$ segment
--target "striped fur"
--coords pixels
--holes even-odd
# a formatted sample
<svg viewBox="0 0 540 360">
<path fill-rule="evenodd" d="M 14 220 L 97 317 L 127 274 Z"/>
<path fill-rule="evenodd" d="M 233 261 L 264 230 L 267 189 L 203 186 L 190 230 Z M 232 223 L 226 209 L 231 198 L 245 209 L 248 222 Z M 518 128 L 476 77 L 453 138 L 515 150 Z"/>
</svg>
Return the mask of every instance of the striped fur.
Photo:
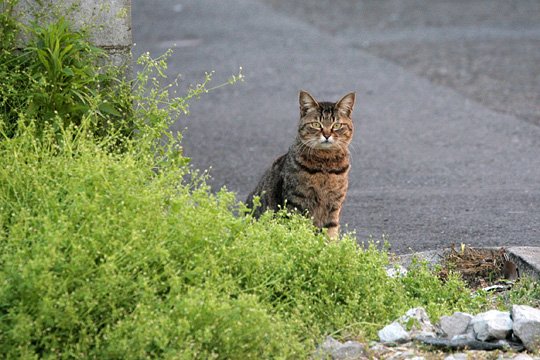
<svg viewBox="0 0 540 360">
<path fill-rule="evenodd" d="M 253 208 L 253 196 L 259 196 L 261 204 L 253 213 L 257 217 L 267 210 L 276 210 L 286 205 L 288 209 L 295 210 L 312 217 L 316 227 L 328 229 L 328 235 L 335 238 L 338 234 L 340 214 L 348 186 L 348 174 L 350 167 L 348 146 L 353 136 L 353 124 L 351 117 L 356 95 L 352 93 L 346 95 L 336 103 L 326 102 L 318 102 L 307 92 L 301 91 L 299 96 L 300 108 L 300 119 L 296 138 L 288 152 L 277 159 L 263 175 L 258 184 L 248 197 L 246 204 Z"/>
</svg>

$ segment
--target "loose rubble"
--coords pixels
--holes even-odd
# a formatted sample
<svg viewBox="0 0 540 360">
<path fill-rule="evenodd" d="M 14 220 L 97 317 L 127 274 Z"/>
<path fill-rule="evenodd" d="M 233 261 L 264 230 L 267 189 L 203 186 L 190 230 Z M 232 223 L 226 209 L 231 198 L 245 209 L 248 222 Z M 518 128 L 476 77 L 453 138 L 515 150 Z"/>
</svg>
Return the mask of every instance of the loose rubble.
<svg viewBox="0 0 540 360">
<path fill-rule="evenodd" d="M 523 353 L 517 353 L 526 350 L 537 355 L 540 350 L 540 310 L 524 305 L 513 305 L 511 312 L 492 310 L 475 315 L 457 312 L 451 315 L 442 317 L 439 324 L 433 325 L 426 312 L 423 308 L 414 308 L 378 332 L 380 341 L 368 345 L 353 341 L 341 342 L 329 337 L 318 347 L 312 358 L 319 359 L 353 360 L 358 359 L 391 359 L 395 360 L 408 359 L 440 359 L 449 360 L 485 358 L 482 354 L 495 350 L 502 351 L 496 358 L 502 360 L 540 360 L 540 356 Z M 455 351 L 466 350 L 467 353 L 444 354 L 440 351 Z M 473 357 L 469 356 L 472 352 L 476 353 Z"/>
<path fill-rule="evenodd" d="M 325 340 L 316 350 L 311 359 L 319 359 L 321 360 L 330 358 L 334 360 L 341 360 L 366 359 L 366 345 L 355 341 L 349 341 L 342 343 L 328 336 Z"/>
</svg>

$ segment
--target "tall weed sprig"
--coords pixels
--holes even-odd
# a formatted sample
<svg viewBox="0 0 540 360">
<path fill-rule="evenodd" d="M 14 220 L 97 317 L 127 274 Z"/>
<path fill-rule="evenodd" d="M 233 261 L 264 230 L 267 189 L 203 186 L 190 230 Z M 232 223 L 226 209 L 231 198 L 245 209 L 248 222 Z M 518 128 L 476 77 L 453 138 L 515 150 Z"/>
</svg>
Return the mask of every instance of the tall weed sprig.
<svg viewBox="0 0 540 360">
<path fill-rule="evenodd" d="M 244 76 L 240 67 L 238 74 L 231 76 L 225 83 L 211 87 L 207 87 L 212 80 L 213 72 L 207 73 L 201 83 L 189 87 L 183 97 L 171 96 L 171 92 L 175 92 L 178 85 L 177 80 L 162 87 L 163 80 L 167 78 L 165 72 L 167 68 L 167 62 L 173 51 L 169 51 L 155 59 L 151 58 L 149 53 L 142 54 L 137 61 L 140 70 L 136 75 L 132 90 L 135 107 L 134 116 L 134 125 L 137 130 L 137 147 L 143 153 L 151 153 L 155 155 L 157 160 L 156 166 L 160 167 L 167 163 L 173 166 L 181 166 L 186 164 L 187 159 L 181 156 L 182 152 L 181 142 L 182 134 L 178 132 L 173 134 L 170 130 L 171 125 L 178 117 L 189 114 L 189 104 L 192 100 L 197 99 L 202 95 L 226 85 L 231 85 L 244 80 Z"/>
<path fill-rule="evenodd" d="M 36 25 L 27 26 L 13 21 L 4 21 L 1 31 L 13 34 L 8 24 L 13 23 L 16 29 L 25 29 L 29 34 L 29 43 L 20 50 L 16 49 L 13 44 L 6 46 L 0 55 L 0 74 L 4 83 L 0 90 L 0 116 L 4 136 L 11 137 L 17 133 L 17 125 L 22 119 L 36 123 L 37 137 L 47 124 L 58 128 L 70 125 L 81 126 L 84 117 L 89 121 L 86 125 L 91 132 L 97 136 L 103 136 L 111 129 L 117 129 L 127 136 L 134 130 L 130 121 L 131 104 L 125 95 L 128 84 L 122 80 L 122 70 L 105 64 L 107 57 L 105 52 L 90 43 L 86 34 L 81 31 L 74 31 L 65 19 L 61 18 L 55 22 L 45 25 Z"/>
</svg>

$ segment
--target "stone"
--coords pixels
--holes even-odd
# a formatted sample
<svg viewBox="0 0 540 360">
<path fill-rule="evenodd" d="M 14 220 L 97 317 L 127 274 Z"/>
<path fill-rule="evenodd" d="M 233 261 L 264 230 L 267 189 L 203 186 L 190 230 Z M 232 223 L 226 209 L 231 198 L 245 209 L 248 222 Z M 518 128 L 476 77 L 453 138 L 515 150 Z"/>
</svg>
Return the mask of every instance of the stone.
<svg viewBox="0 0 540 360">
<path fill-rule="evenodd" d="M 388 343 L 386 342 L 401 343 L 410 341 L 410 337 L 408 333 L 399 322 L 394 322 L 381 329 L 378 333 L 381 342 Z"/>
<path fill-rule="evenodd" d="M 342 343 L 336 340 L 330 336 L 327 336 L 324 342 L 318 346 L 314 353 L 312 358 L 315 359 L 324 359 L 328 358 L 328 355 L 330 355 L 337 349 L 342 346 Z"/>
<path fill-rule="evenodd" d="M 423 337 L 436 337 L 437 330 L 432 324 L 427 313 L 424 308 L 419 307 L 410 309 L 393 323 L 379 331 L 379 336 L 382 342 L 389 342 L 400 343 L 407 342 L 418 336 Z M 406 328 L 411 328 L 410 332 L 406 332 Z"/>
<path fill-rule="evenodd" d="M 436 337 L 436 328 L 432 324 L 427 313 L 424 308 L 419 307 L 417 308 L 413 308 L 407 311 L 405 315 L 401 316 L 397 321 L 405 328 L 411 328 L 410 336 L 414 335 L 431 336 Z"/>
<path fill-rule="evenodd" d="M 355 341 L 348 341 L 333 350 L 330 354 L 334 360 L 344 360 L 363 359 L 367 359 L 365 351 L 365 345 Z"/>
<path fill-rule="evenodd" d="M 476 315 L 471 321 L 476 337 L 479 340 L 484 341 L 496 339 L 505 339 L 512 331 L 513 323 L 509 313 L 496 310 L 492 310 Z"/>
<path fill-rule="evenodd" d="M 473 316 L 469 314 L 460 312 L 456 312 L 452 315 L 448 316 L 442 316 L 440 319 L 440 327 L 443 332 L 448 338 L 452 338 L 455 336 L 465 334 Z"/>
<path fill-rule="evenodd" d="M 513 327 L 514 335 L 518 337 L 529 351 L 536 351 L 540 350 L 540 310 L 526 305 L 513 305 L 512 308 Z"/>
<path fill-rule="evenodd" d="M 352 360 L 363 359 L 367 358 L 365 351 L 365 345 L 355 341 L 348 341 L 343 344 L 330 336 L 327 336 L 324 342 L 318 346 L 311 359 L 323 360 L 321 359 L 326 359 L 330 356 L 334 360 Z"/>
</svg>

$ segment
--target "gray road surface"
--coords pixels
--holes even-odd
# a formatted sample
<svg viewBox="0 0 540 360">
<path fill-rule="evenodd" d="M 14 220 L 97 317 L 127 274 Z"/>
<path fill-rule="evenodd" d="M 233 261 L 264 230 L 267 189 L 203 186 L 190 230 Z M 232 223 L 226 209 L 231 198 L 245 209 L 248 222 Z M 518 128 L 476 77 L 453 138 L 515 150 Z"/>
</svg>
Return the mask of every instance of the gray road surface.
<svg viewBox="0 0 540 360">
<path fill-rule="evenodd" d="M 540 245 L 540 129 L 537 124 L 537 105 L 526 99 L 522 108 L 519 101 L 510 99 L 510 110 L 500 111 L 491 102 L 477 100 L 499 95 L 491 86 L 473 84 L 471 92 L 448 81 L 439 81 L 421 68 L 400 61 L 402 56 L 429 65 L 435 57 L 430 49 L 440 49 L 449 79 L 457 79 L 470 68 L 458 65 L 462 55 L 475 56 L 463 49 L 463 54 L 448 49 L 462 46 L 462 31 L 470 35 L 468 41 L 475 42 L 482 31 L 496 43 L 524 33 L 532 48 L 530 55 L 537 57 L 538 25 L 524 9 L 519 14 L 496 12 L 497 19 L 477 23 L 470 19 L 483 14 L 466 15 L 448 4 L 459 3 L 438 1 L 436 30 L 421 30 L 430 17 L 415 7 L 392 14 L 392 2 L 376 16 L 396 19 L 397 25 L 376 26 L 381 22 L 370 18 L 373 24 L 345 26 L 347 16 L 361 24 L 362 17 L 347 7 L 355 2 L 337 2 L 343 11 L 329 16 L 330 1 L 312 2 L 321 7 L 310 7 L 307 0 L 285 5 L 279 1 L 221 0 L 150 1 L 133 0 L 133 30 L 136 54 L 147 50 L 156 56 L 169 48 L 176 49 L 167 71 L 172 80 L 180 73 L 185 84 L 200 82 L 206 71 L 216 70 L 215 84 L 224 80 L 242 66 L 246 77 L 245 83 L 213 92 L 191 106 L 191 116 L 179 120 L 175 128 L 183 131 L 185 151 L 197 168 L 210 169 L 214 188 L 225 186 L 243 199 L 255 184 L 265 168 L 278 156 L 286 151 L 294 136 L 298 114 L 297 95 L 299 89 L 309 90 L 317 99 L 334 100 L 352 90 L 357 91 L 357 106 L 355 110 L 356 134 L 353 143 L 353 167 L 350 176 L 350 188 L 342 219 L 360 240 L 387 238 L 393 251 L 428 250 L 462 242 L 479 246 Z M 501 82 L 513 81 L 517 70 L 510 65 L 501 67 Z M 502 46 L 501 53 L 517 48 L 516 59 L 528 52 L 519 45 Z M 528 86 L 538 80 L 538 73 L 530 73 Z M 448 46 L 437 39 L 444 33 L 448 36 Z M 417 50 L 408 42 L 415 38 L 420 45 Z M 483 2 L 472 1 L 481 13 Z M 499 27 L 499 17 L 511 24 Z M 488 74 L 500 68 L 490 64 Z M 517 81 L 511 85 L 526 93 Z M 531 99 L 538 99 L 538 92 L 533 91 Z M 452 51 L 453 59 L 443 54 Z"/>
<path fill-rule="evenodd" d="M 396 63 L 434 82 L 451 88 L 496 111 L 513 115 L 540 126 L 540 2 L 536 0 L 474 0 L 470 1 L 442 0 L 384 0 L 380 1 L 364 0 L 264 0 L 279 12 L 293 16 L 314 26 L 323 31 L 343 39 L 351 45 Z"/>
</svg>

